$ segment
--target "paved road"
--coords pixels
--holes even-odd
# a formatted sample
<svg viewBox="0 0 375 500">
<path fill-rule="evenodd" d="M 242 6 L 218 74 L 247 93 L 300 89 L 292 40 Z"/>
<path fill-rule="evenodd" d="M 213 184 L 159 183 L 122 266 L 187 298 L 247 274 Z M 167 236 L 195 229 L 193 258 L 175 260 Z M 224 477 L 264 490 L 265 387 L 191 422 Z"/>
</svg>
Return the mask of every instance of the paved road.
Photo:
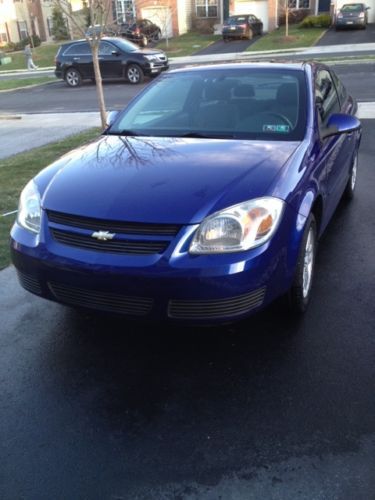
<svg viewBox="0 0 375 500">
<path fill-rule="evenodd" d="M 369 500 L 374 498 L 375 484 L 375 358 L 374 261 L 375 233 L 371 229 L 374 218 L 374 121 L 365 121 L 357 196 L 351 205 L 341 205 L 320 244 L 313 300 L 306 316 L 299 323 L 283 314 L 280 304 L 237 326 L 208 329 L 165 328 L 156 330 L 155 325 L 138 326 L 120 319 L 84 315 L 30 295 L 18 287 L 12 267 L 0 273 L 0 457 L 0 499 L 5 500 L 83 499 L 98 500 Z"/>
<path fill-rule="evenodd" d="M 64 82 L 58 81 L 51 84 L 33 88 L 4 93 L 0 93 L 0 112 L 13 113 L 40 113 L 97 111 L 97 98 L 95 85 L 90 82 L 86 83 L 80 88 L 72 89 L 66 86 Z M 375 101 L 375 62 L 370 62 L 366 64 L 342 64 L 334 66 L 347 86 L 360 101 Z M 140 91 L 146 84 L 134 86 L 121 82 L 104 83 L 105 100 L 108 109 L 120 109 L 128 103 L 130 99 Z"/>
</svg>

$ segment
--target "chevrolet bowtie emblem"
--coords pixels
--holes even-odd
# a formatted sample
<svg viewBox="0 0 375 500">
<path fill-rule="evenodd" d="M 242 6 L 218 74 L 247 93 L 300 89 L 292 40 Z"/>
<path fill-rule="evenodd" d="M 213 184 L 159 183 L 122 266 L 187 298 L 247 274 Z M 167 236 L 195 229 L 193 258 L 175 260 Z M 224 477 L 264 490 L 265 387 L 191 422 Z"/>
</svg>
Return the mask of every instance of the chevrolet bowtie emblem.
<svg viewBox="0 0 375 500">
<path fill-rule="evenodd" d="M 98 239 L 96 240 L 105 241 L 114 239 L 115 233 L 110 233 L 107 231 L 97 231 L 93 233 L 92 233 L 91 237 Z"/>
</svg>

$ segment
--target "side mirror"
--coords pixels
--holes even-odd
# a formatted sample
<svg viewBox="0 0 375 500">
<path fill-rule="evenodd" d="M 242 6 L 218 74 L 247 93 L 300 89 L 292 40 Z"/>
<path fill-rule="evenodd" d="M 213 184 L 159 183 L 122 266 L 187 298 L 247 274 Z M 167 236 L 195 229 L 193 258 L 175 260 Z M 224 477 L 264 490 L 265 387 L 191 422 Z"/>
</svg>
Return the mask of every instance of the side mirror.
<svg viewBox="0 0 375 500">
<path fill-rule="evenodd" d="M 116 110 L 108 112 L 106 120 L 106 124 L 107 128 L 108 128 L 113 124 L 117 117 L 119 113 L 119 111 L 114 111 Z"/>
<path fill-rule="evenodd" d="M 361 122 L 355 117 L 349 114 L 337 113 L 338 114 L 333 114 L 329 117 L 326 129 L 321 132 L 322 139 L 330 136 L 348 133 L 361 129 Z"/>
</svg>

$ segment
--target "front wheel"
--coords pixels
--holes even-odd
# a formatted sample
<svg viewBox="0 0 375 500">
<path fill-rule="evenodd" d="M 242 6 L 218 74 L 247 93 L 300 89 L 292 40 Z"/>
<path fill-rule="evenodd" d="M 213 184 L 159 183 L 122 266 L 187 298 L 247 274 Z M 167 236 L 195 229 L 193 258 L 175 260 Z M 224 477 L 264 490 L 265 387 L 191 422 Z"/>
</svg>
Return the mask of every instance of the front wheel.
<svg viewBox="0 0 375 500">
<path fill-rule="evenodd" d="M 317 230 L 315 218 L 313 214 L 310 214 L 306 222 L 300 249 L 294 278 L 292 286 L 289 292 L 289 305 L 291 310 L 296 313 L 304 313 L 306 310 L 310 299 L 314 273 L 317 247 Z"/>
<path fill-rule="evenodd" d="M 138 84 L 143 82 L 144 80 L 144 73 L 142 69 L 139 65 L 135 64 L 130 64 L 127 69 L 126 72 L 126 77 L 128 81 L 132 84 Z"/>
<path fill-rule="evenodd" d="M 80 86 L 82 82 L 82 78 L 80 73 L 75 69 L 74 68 L 70 68 L 66 71 L 65 76 L 65 81 L 68 86 L 72 87 L 76 87 Z"/>
</svg>

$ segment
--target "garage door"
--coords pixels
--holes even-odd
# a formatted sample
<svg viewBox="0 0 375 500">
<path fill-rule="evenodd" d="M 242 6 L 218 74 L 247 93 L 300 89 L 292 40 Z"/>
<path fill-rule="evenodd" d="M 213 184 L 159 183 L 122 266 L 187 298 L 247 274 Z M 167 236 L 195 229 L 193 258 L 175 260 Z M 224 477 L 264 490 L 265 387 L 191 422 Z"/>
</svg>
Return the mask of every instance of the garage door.
<svg viewBox="0 0 375 500">
<path fill-rule="evenodd" d="M 231 14 L 252 14 L 259 18 L 263 23 L 263 28 L 265 32 L 268 31 L 268 0 L 256 0 L 258 1 L 241 2 L 236 1 L 235 6 L 235 11 Z"/>
<path fill-rule="evenodd" d="M 150 7 L 141 9 L 142 17 L 149 20 L 160 27 L 162 33 L 162 37 L 165 38 L 167 37 L 170 38 L 173 36 L 172 23 L 172 13 L 170 8 L 166 7 Z"/>
</svg>

